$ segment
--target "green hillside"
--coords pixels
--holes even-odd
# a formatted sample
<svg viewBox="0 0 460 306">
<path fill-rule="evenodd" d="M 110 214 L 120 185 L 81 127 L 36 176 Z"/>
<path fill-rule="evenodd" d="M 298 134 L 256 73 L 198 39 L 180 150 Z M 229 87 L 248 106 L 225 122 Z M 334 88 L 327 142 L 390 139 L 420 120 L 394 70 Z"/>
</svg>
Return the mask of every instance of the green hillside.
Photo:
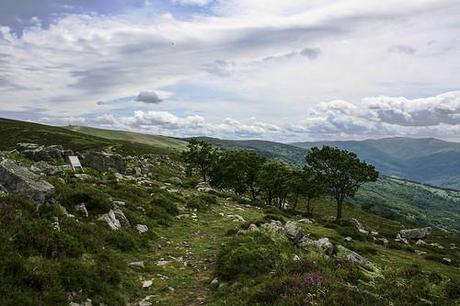
<svg viewBox="0 0 460 306">
<path fill-rule="evenodd" d="M 377 182 L 365 184 L 351 201 L 352 203 L 357 204 L 364 208 L 395 219 L 401 219 L 421 224 L 430 225 L 449 230 L 454 230 L 460 233 L 460 192 L 452 190 L 443 189 L 404 180 L 388 177 L 382 177 Z"/>
<path fill-rule="evenodd" d="M 160 148 L 177 149 L 184 149 L 187 143 L 186 141 L 181 140 L 159 135 L 150 135 L 124 131 L 101 129 L 89 127 L 79 126 L 67 126 L 66 129 L 84 134 L 112 140 L 119 140 L 150 145 L 156 147 Z"/>
<path fill-rule="evenodd" d="M 147 144 L 140 142 L 132 142 L 125 139 L 112 139 L 103 138 L 97 135 L 91 135 L 82 133 L 64 128 L 14 120 L 0 118 L 0 150 L 13 150 L 18 142 L 26 142 L 35 143 L 43 145 L 49 145 L 60 144 L 66 148 L 76 151 L 92 150 L 96 150 L 120 153 L 129 154 L 171 152 L 171 148 L 158 142 L 158 145 Z"/>
<path fill-rule="evenodd" d="M 387 175 L 398 176 L 404 178 L 442 187 L 460 189 L 460 143 L 448 142 L 431 138 L 423 138 L 419 139 L 398 137 L 396 138 L 390 138 L 359 141 L 337 141 L 315 142 L 305 142 L 291 143 L 296 147 L 307 149 L 316 146 L 321 146 L 325 145 L 334 146 L 354 152 L 361 158 L 375 165 L 383 174 Z"/>
<path fill-rule="evenodd" d="M 418 222 L 457 229 L 460 193 L 385 177 L 374 184 L 366 185 L 353 203 L 346 203 L 342 222 L 333 222 L 336 204 L 326 196 L 313 200 L 313 212 L 306 212 L 306 201 L 300 201 L 296 209 L 280 208 L 267 204 L 259 197 L 252 201 L 231 191 L 214 188 L 200 181 L 200 175 L 186 176 L 184 163 L 175 157 L 183 142 L 152 136 L 150 145 L 142 142 L 143 136 L 131 135 L 138 141 L 127 139 L 118 132 L 83 129 L 88 133 L 101 133 L 97 136 L 57 127 L 0 119 L 0 156 L 25 169 L 16 173 L 10 163 L 4 163 L 0 184 L 9 188 L 0 194 L 0 305 L 116 305 L 197 305 L 233 306 L 258 305 L 338 305 L 342 306 L 367 305 L 460 305 L 460 266 L 460 235 L 435 228 L 422 244 L 412 241 L 407 244 L 395 239 L 399 230 L 418 227 Z M 65 149 L 115 151 L 128 156 L 126 172 L 120 173 L 92 168 L 85 164 L 84 174 L 72 171 L 56 160 L 47 162 L 42 174 L 43 161 L 33 161 L 11 151 L 17 142 L 32 142 L 49 145 L 63 145 Z M 11 171 L 16 175 L 36 171 L 40 174 L 26 176 L 35 184 L 55 188 L 52 202 L 39 204 L 27 201 L 27 185 L 8 184 Z M 294 161 L 291 146 L 259 141 L 227 142 L 226 148 L 243 147 L 263 153 L 268 157 Z M 358 229 L 354 218 L 364 227 L 366 234 Z M 294 149 L 301 157 L 303 149 Z"/>
</svg>

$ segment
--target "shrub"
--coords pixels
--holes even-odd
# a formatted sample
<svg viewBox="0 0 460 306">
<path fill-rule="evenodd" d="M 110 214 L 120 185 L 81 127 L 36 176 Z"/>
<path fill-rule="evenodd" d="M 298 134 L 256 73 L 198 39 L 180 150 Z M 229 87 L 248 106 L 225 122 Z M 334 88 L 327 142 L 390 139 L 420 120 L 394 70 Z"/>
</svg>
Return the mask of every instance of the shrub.
<svg viewBox="0 0 460 306">
<path fill-rule="evenodd" d="M 216 197 L 212 195 L 206 194 L 201 194 L 197 196 L 190 197 L 187 201 L 186 207 L 190 209 L 195 209 L 199 211 L 205 211 L 209 209 L 211 205 L 214 205 L 218 203 Z"/>
<path fill-rule="evenodd" d="M 170 199 L 164 195 L 157 195 L 152 199 L 151 204 L 154 206 L 163 209 L 166 213 L 170 215 L 175 216 L 179 214 L 179 211 L 175 203 Z"/>
<path fill-rule="evenodd" d="M 58 198 L 59 202 L 64 206 L 70 209 L 74 209 L 75 205 L 80 205 L 78 204 L 84 203 L 87 209 L 90 213 L 99 214 L 105 213 L 109 211 L 112 207 L 110 198 L 107 194 L 93 187 L 82 187 L 78 186 L 73 188 L 67 187 L 60 191 Z"/>
<path fill-rule="evenodd" d="M 135 235 L 131 234 L 125 230 L 119 230 L 117 231 L 109 231 L 105 237 L 106 243 L 113 248 L 126 252 L 131 251 L 138 250 L 140 243 L 140 238 Z"/>
<path fill-rule="evenodd" d="M 283 240 L 279 240 L 264 233 L 258 232 L 253 232 L 245 235 L 236 236 L 223 246 L 217 258 L 217 275 L 220 279 L 227 280 L 234 280 L 244 276 L 255 277 L 269 272 L 277 268 L 285 261 L 292 258 L 294 252 L 293 248 L 289 242 Z"/>
</svg>

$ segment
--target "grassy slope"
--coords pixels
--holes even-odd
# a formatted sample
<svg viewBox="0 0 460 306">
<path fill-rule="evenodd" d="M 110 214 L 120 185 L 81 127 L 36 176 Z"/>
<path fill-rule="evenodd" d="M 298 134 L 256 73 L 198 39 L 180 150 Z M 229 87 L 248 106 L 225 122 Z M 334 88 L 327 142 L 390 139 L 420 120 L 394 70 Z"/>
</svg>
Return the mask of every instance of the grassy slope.
<svg viewBox="0 0 460 306">
<path fill-rule="evenodd" d="M 164 136 L 143 134 L 131 132 L 102 129 L 80 126 L 69 126 L 64 128 L 84 134 L 112 140 L 119 140 L 150 145 L 156 147 L 163 148 L 176 149 L 180 150 L 184 148 L 188 142 Z"/>
<path fill-rule="evenodd" d="M 0 150 L 12 150 L 18 142 L 28 142 L 47 145 L 61 144 L 64 148 L 79 151 L 90 150 L 109 151 L 128 154 L 152 153 L 171 152 L 171 149 L 163 146 L 154 146 L 142 143 L 135 143 L 124 140 L 111 140 L 99 137 L 95 135 L 89 135 L 58 127 L 26 122 L 0 118 Z"/>
<path fill-rule="evenodd" d="M 214 277 L 215 260 L 221 245 L 231 238 L 225 235 L 227 231 L 240 225 L 227 217 L 228 213 L 242 215 L 247 220 L 255 220 L 263 216 L 263 211 L 254 207 L 248 207 L 227 199 L 227 195 L 223 194 L 219 197 L 219 203 L 206 212 L 199 212 L 197 220 L 186 218 L 172 221 L 169 226 L 153 226 L 149 227 L 158 234 L 158 239 L 149 242 L 146 247 L 126 251 L 114 250 L 118 262 L 123 264 L 144 259 L 146 267 L 142 270 L 130 268 L 121 275 L 123 286 L 118 289 L 120 295 L 133 304 L 149 294 L 153 296 L 151 301 L 160 305 L 200 305 L 204 304 L 221 305 L 247 305 L 244 293 L 226 293 L 224 287 L 216 292 L 209 289 L 209 283 Z M 121 142 L 115 142 L 53 127 L 1 120 L 1 130 L 2 148 L 11 149 L 17 141 L 28 141 L 46 144 L 62 144 L 66 147 L 77 149 L 89 148 L 94 149 L 105 149 L 116 144 L 119 149 L 134 148 L 140 152 L 144 145 Z M 458 268 L 430 260 L 406 250 L 397 250 L 376 245 L 366 241 L 354 240 L 346 245 L 359 251 L 368 248 L 376 249 L 375 253 L 365 256 L 382 266 L 403 267 L 414 263 L 418 264 L 428 271 L 435 271 L 447 277 L 458 275 Z M 348 219 L 355 217 L 390 239 L 394 237 L 394 233 L 404 227 L 409 227 L 414 225 L 383 218 L 371 213 L 346 206 L 344 217 Z M 121 195 L 119 188 L 107 182 L 106 192 L 113 192 L 113 198 L 127 201 L 126 211 L 130 212 L 127 217 L 142 220 L 144 217 L 138 207 L 149 208 L 149 197 L 137 196 L 137 192 L 126 192 Z M 315 237 L 326 237 L 345 244 L 343 234 L 340 228 L 329 228 L 320 223 L 304 226 L 305 230 Z M 326 199 L 315 202 L 315 218 L 320 219 L 334 214 L 335 206 Z M 447 246 L 452 242 L 460 245 L 459 237 L 436 231 L 429 241 L 435 241 Z M 181 175 L 176 170 L 166 167 L 154 171 L 157 181 L 161 182 L 170 176 Z M 441 252 L 442 256 L 456 258 L 457 254 L 447 249 L 442 251 L 417 247 L 430 252 Z M 67 234 L 70 229 L 67 224 L 73 222 L 61 216 L 62 233 Z M 193 189 L 178 188 L 182 197 L 199 193 Z M 141 280 L 153 279 L 153 286 L 144 290 L 140 288 Z M 131 184 L 132 190 L 143 190 L 142 194 L 148 195 L 151 189 Z M 169 256 L 176 258 L 184 256 L 190 264 L 186 267 Z M 84 233 L 81 241 L 102 239 Z M 98 231 L 107 235 L 111 234 L 96 222 Z M 96 216 L 92 216 L 88 223 L 82 221 L 82 226 L 90 227 Z M 162 258 L 170 262 L 160 267 L 155 263 Z M 137 238 L 137 233 L 131 230 L 126 234 Z M 165 193 L 155 187 L 155 194 Z M 49 260 L 50 264 L 57 265 L 57 260 Z M 175 288 L 173 292 L 166 290 L 168 286 Z M 48 219 L 51 223 L 51 216 L 42 216 Z M 69 234 L 80 235 L 76 232 L 70 231 Z M 77 181 L 73 180 L 73 184 L 82 185 Z M 246 293 L 250 294 L 252 289 L 247 289 Z M 109 300 L 105 300 L 109 304 L 114 304 Z M 6 136 L 11 134 L 13 139 Z"/>
<path fill-rule="evenodd" d="M 366 206 L 372 205 L 372 210 L 380 213 L 386 215 L 413 221 L 423 224 L 428 224 L 447 229 L 452 230 L 460 231 L 460 225 L 458 221 L 460 220 L 460 192 L 451 190 L 442 189 L 416 183 L 388 177 L 382 177 L 377 182 L 364 185 L 353 200 L 354 203 Z"/>
</svg>

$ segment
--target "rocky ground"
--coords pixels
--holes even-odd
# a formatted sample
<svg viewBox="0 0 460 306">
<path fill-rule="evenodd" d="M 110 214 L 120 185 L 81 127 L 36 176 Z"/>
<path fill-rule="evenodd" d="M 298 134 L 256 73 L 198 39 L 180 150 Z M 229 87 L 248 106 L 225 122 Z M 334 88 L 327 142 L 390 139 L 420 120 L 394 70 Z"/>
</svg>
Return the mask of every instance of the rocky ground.
<svg viewBox="0 0 460 306">
<path fill-rule="evenodd" d="M 22 143 L 15 150 L 0 153 L 0 196 L 1 256 L 6 259 L 0 266 L 0 304 L 7 305 L 212 305 L 454 305 L 459 302 L 460 237 L 435 229 L 391 220 L 351 207 L 346 208 L 344 222 L 331 222 L 335 206 L 327 198 L 317 201 L 314 216 L 306 216 L 302 209 L 295 211 L 260 207 L 228 192 L 212 189 L 204 183 L 185 177 L 183 164 L 174 156 L 154 154 L 124 156 L 94 151 L 71 151 L 59 146 L 44 146 Z M 85 172 L 73 172 L 65 160 L 70 155 L 80 156 Z M 19 272 L 9 271 L 13 267 Z"/>
</svg>

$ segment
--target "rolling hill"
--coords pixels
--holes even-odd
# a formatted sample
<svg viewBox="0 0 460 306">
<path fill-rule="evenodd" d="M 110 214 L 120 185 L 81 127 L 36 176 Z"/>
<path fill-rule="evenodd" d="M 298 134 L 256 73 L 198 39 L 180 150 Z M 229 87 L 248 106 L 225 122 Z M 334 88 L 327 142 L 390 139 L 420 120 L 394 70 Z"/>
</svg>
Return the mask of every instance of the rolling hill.
<svg viewBox="0 0 460 306">
<path fill-rule="evenodd" d="M 111 130 L 103 129 L 81 126 L 67 126 L 66 129 L 88 135 L 102 138 L 112 140 L 118 140 L 131 142 L 144 144 L 149 145 L 160 148 L 176 149 L 180 150 L 185 148 L 188 142 L 181 140 L 177 139 L 159 135 L 155 135 L 143 134 L 125 131 Z"/>
<path fill-rule="evenodd" d="M 205 137 L 198 138 L 204 140 L 224 149 L 234 148 L 253 150 L 268 158 L 276 158 L 294 164 L 301 164 L 308 149 L 312 147 L 328 145 L 354 152 L 362 159 L 374 165 L 384 175 L 402 178 L 440 187 L 460 190 L 460 143 L 448 142 L 431 138 L 418 139 L 408 138 L 392 138 L 358 141 L 335 141 L 307 142 L 287 144 L 257 140 L 227 140 Z"/>
</svg>

